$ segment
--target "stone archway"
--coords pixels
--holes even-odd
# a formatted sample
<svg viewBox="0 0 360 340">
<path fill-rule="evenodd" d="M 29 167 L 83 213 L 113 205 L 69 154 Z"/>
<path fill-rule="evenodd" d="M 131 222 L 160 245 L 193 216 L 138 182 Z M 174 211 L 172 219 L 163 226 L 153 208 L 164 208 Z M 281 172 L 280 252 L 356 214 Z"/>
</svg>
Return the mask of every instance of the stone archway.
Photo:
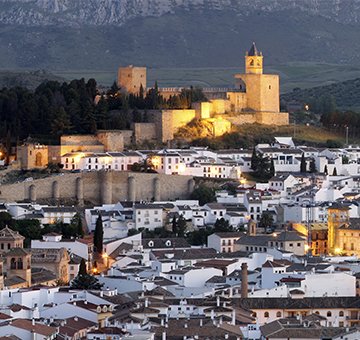
<svg viewBox="0 0 360 340">
<path fill-rule="evenodd" d="M 35 165 L 36 167 L 40 167 L 44 165 L 43 164 L 42 160 L 43 156 L 41 152 L 37 152 L 35 156 Z"/>
</svg>

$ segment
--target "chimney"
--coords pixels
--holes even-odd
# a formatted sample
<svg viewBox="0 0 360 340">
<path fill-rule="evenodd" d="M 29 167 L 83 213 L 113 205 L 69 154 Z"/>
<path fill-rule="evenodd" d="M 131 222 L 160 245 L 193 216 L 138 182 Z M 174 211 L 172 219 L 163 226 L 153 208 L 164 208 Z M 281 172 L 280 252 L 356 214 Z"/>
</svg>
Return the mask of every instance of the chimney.
<svg viewBox="0 0 360 340">
<path fill-rule="evenodd" d="M 204 326 L 203 325 L 203 319 L 200 319 L 200 327 Z"/>
<path fill-rule="evenodd" d="M 163 332 L 162 335 L 162 340 L 166 340 L 166 332 Z"/>
<path fill-rule="evenodd" d="M 220 298 L 221 297 L 217 296 L 217 307 L 220 307 Z"/>
<path fill-rule="evenodd" d="M 100 291 L 100 297 L 103 297 L 103 291 Z"/>
<path fill-rule="evenodd" d="M 163 328 L 165 323 L 164 322 L 164 318 L 161 318 L 161 325 Z"/>
<path fill-rule="evenodd" d="M 146 298 L 145 301 L 145 307 L 147 308 L 149 304 L 148 298 Z"/>
<path fill-rule="evenodd" d="M 32 322 L 32 326 L 35 326 L 35 319 L 33 317 Z"/>
<path fill-rule="evenodd" d="M 243 298 L 247 298 L 248 296 L 248 268 L 247 263 L 242 263 L 241 268 L 241 297 Z"/>
<path fill-rule="evenodd" d="M 236 324 L 236 313 L 234 309 L 233 308 L 232 315 L 232 319 L 231 324 L 234 325 Z"/>
</svg>

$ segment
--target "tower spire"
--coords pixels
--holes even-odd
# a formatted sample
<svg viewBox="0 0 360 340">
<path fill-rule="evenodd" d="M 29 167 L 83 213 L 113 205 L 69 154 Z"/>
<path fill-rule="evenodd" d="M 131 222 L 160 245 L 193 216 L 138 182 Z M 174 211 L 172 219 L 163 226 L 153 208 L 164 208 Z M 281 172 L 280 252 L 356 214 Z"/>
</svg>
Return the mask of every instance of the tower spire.
<svg viewBox="0 0 360 340">
<path fill-rule="evenodd" d="M 263 72 L 263 58 L 262 54 L 257 48 L 255 42 L 253 42 L 251 47 L 250 47 L 249 51 L 246 52 L 245 61 L 245 73 L 250 74 L 262 74 Z"/>
<path fill-rule="evenodd" d="M 255 42 L 253 42 L 251 47 L 250 48 L 248 52 L 248 56 L 258 56 L 262 55 L 261 52 L 259 52 L 256 46 Z"/>
</svg>

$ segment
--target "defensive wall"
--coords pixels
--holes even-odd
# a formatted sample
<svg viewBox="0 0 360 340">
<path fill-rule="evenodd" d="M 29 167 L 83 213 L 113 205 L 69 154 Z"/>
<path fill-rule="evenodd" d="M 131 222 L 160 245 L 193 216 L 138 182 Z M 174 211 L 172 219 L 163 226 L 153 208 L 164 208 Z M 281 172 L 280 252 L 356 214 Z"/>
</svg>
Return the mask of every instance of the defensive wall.
<svg viewBox="0 0 360 340">
<path fill-rule="evenodd" d="M 28 200 L 35 202 L 39 200 L 51 199 L 58 200 L 62 199 L 76 200 L 81 205 L 84 201 L 96 204 L 108 204 L 126 200 L 131 201 L 140 201 L 184 199 L 187 198 L 194 188 L 194 181 L 192 176 L 171 175 L 144 173 L 107 171 L 100 171 L 96 172 L 73 173 L 53 176 L 28 182 L 4 185 L 0 185 L 0 201 L 9 202 Z"/>
</svg>

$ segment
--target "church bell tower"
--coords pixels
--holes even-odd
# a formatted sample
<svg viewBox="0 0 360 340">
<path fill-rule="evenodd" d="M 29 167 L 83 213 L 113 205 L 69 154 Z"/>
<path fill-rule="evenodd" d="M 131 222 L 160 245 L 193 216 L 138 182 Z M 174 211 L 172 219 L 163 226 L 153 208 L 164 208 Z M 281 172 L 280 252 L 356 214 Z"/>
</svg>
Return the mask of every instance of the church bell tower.
<svg viewBox="0 0 360 340">
<path fill-rule="evenodd" d="M 263 59 L 262 52 L 259 52 L 256 47 L 255 42 L 253 42 L 252 46 L 248 52 L 246 52 L 245 61 L 245 73 L 248 74 L 262 74 L 263 72 Z"/>
</svg>

